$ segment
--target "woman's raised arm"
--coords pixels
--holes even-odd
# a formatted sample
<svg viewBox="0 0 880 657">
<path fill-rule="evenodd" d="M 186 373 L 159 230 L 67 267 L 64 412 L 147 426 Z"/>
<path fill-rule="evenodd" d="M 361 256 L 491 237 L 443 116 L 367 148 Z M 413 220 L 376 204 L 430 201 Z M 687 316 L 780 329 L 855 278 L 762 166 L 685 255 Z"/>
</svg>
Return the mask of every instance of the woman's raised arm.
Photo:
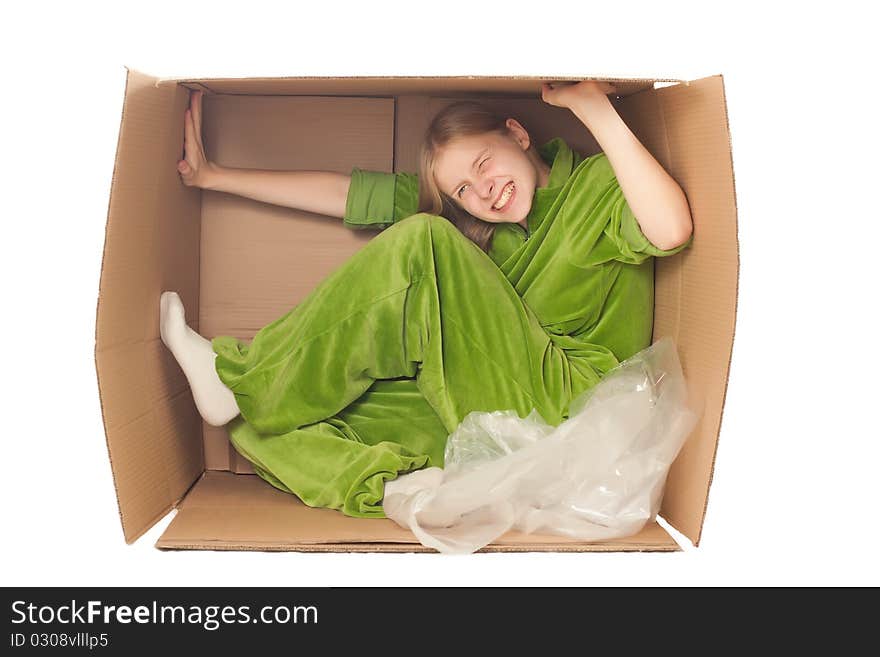
<svg viewBox="0 0 880 657">
<path fill-rule="evenodd" d="M 191 92 L 190 107 L 185 114 L 184 146 L 185 158 L 178 162 L 178 170 L 185 185 L 244 196 L 259 201 L 339 218 L 344 216 L 351 179 L 349 175 L 325 171 L 280 171 L 223 167 L 206 160 L 201 131 L 202 91 Z"/>
<path fill-rule="evenodd" d="M 544 85 L 542 99 L 549 104 L 569 108 L 589 129 L 606 155 L 615 173 L 622 192 L 644 235 L 657 248 L 665 250 L 673 249 L 687 242 L 693 230 L 692 218 L 687 198 L 678 184 L 663 168 L 639 141 L 619 115 L 606 95 L 615 91 L 612 85 L 591 80 L 569 85 Z"/>
</svg>

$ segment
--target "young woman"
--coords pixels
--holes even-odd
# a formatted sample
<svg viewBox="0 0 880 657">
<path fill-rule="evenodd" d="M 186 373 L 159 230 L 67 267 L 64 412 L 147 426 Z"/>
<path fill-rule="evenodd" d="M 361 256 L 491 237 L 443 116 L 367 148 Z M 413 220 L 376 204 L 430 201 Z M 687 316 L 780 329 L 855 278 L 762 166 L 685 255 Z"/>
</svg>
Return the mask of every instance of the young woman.
<svg viewBox="0 0 880 657">
<path fill-rule="evenodd" d="M 208 341 L 187 327 L 179 297 L 170 291 L 162 294 L 161 334 L 187 375 L 199 410 L 209 424 L 229 424 L 231 441 L 266 481 L 312 505 L 336 508 L 351 516 L 381 517 L 384 482 L 406 471 L 442 463 L 446 438 L 469 412 L 514 409 L 524 418 L 533 408 L 554 426 L 566 418 L 569 402 L 617 364 L 650 344 L 653 312 L 653 257 L 676 253 L 690 242 L 693 222 L 683 191 L 634 137 L 607 98 L 611 85 L 590 81 L 542 88 L 545 102 L 570 109 L 592 133 L 604 151 L 585 160 L 558 138 L 537 149 L 521 124 L 472 103 L 456 103 L 436 116 L 425 135 L 419 176 L 353 170 L 351 176 L 326 172 L 277 172 L 224 169 L 206 161 L 200 135 L 201 97 L 196 93 L 186 116 L 185 157 L 177 166 L 184 183 L 343 218 L 347 225 L 385 228 L 291 311 L 265 327 L 249 343 L 224 335 Z"/>
</svg>

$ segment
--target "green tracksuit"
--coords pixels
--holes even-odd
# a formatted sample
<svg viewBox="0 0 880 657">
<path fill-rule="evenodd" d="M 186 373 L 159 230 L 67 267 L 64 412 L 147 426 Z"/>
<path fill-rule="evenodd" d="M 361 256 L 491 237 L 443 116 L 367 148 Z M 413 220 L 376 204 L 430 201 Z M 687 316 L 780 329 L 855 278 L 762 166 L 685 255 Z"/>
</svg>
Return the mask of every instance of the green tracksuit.
<svg viewBox="0 0 880 657">
<path fill-rule="evenodd" d="M 384 482 L 404 472 L 428 466 L 442 466 L 446 438 L 469 412 L 515 409 L 523 418 L 534 408 L 554 426 L 566 418 L 569 402 L 620 361 L 650 345 L 653 314 L 653 258 L 681 250 L 659 251 L 643 236 L 604 153 L 584 159 L 556 138 L 538 151 L 552 168 L 547 187 L 537 188 L 525 231 L 517 224 L 499 224 L 488 256 L 444 218 L 417 212 L 417 178 L 409 174 L 384 174 L 353 169 L 344 223 L 350 226 L 384 228 L 292 310 L 264 328 L 249 343 L 227 336 L 213 338 L 218 375 L 234 393 L 242 415 L 228 424 L 232 443 L 266 481 L 314 506 L 336 508 L 351 516 L 382 517 Z"/>
</svg>

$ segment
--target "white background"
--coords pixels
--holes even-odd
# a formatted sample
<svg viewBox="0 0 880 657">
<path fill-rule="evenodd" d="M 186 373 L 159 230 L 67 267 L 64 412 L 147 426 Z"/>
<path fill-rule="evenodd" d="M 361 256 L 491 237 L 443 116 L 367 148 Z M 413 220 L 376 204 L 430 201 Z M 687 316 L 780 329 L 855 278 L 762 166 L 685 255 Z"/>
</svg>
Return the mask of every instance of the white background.
<svg viewBox="0 0 880 657">
<path fill-rule="evenodd" d="M 746 14 L 732 2 L 724 12 L 714 3 L 645 3 L 607 12 L 622 3 L 564 3 L 566 14 L 548 13 L 549 3 L 410 2 L 381 4 L 162 2 L 126 9 L 117 4 L 16 3 L 5 8 L 0 46 L 2 72 L 3 296 L 9 309 L 2 321 L 2 551 L 0 585 L 613 585 L 878 584 L 878 446 L 877 249 L 880 245 L 877 150 L 876 34 L 857 3 L 762 5 Z M 172 515 L 130 547 L 123 541 L 100 413 L 94 362 L 94 322 L 109 193 L 127 66 L 158 76 L 355 75 L 591 75 L 692 78 L 724 74 L 732 137 L 741 249 L 740 298 L 730 383 L 702 543 L 679 554 L 482 554 L 456 558 L 440 555 L 162 552 L 152 547 Z"/>
</svg>

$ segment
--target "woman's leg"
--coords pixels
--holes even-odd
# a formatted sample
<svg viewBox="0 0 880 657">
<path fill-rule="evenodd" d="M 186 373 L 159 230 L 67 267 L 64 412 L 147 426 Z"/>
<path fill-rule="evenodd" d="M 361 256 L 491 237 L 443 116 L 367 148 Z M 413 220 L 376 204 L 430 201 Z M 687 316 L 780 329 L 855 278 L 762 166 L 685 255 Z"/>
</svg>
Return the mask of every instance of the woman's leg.
<svg viewBox="0 0 880 657">
<path fill-rule="evenodd" d="M 186 324 L 184 308 L 179 296 L 174 292 L 163 292 L 160 299 L 160 335 L 163 342 L 173 354 L 181 367 L 189 383 L 198 410 L 205 421 L 214 426 L 222 426 L 238 415 L 239 411 L 233 394 L 222 382 L 218 376 L 215 367 L 216 356 L 209 341 L 194 331 Z"/>
<path fill-rule="evenodd" d="M 415 377 L 419 388 L 450 433 L 468 412 L 516 409 L 524 418 L 534 407 L 549 422 L 556 424 L 564 419 L 571 398 L 592 385 L 618 361 L 607 348 L 549 336 L 494 262 L 444 218 L 420 213 L 381 232 L 324 281 L 294 309 L 259 331 L 250 343 L 226 336 L 212 340 L 219 378 L 233 392 L 244 419 L 260 434 L 283 434 L 334 416 L 363 394 L 378 379 Z"/>
<path fill-rule="evenodd" d="M 421 394 L 413 379 L 378 381 L 361 397 L 339 414 L 326 420 L 282 434 L 261 434 L 241 418 L 234 419 L 228 426 L 231 443 L 241 455 L 250 461 L 259 476 L 280 490 L 294 494 L 309 506 L 333 508 L 353 517 L 385 517 L 383 505 L 385 483 L 402 473 L 428 466 L 443 467 L 447 431 Z"/>
</svg>

